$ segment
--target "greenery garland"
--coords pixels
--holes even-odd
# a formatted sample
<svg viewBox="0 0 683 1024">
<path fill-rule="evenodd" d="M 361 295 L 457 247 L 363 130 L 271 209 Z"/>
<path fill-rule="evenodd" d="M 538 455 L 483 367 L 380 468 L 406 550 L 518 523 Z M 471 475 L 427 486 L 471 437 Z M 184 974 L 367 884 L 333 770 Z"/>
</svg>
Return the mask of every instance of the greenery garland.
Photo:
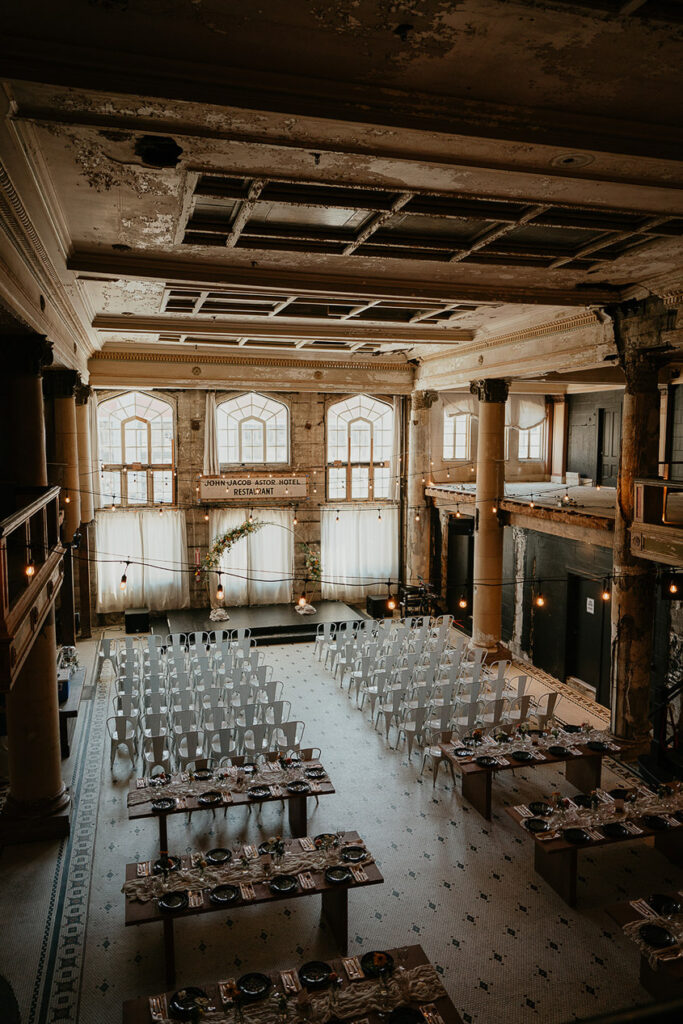
<svg viewBox="0 0 683 1024">
<path fill-rule="evenodd" d="M 216 537 L 196 572 L 196 577 L 203 573 L 207 574 L 219 570 L 221 559 L 224 553 L 230 550 L 232 546 L 244 537 L 257 531 L 266 524 L 258 520 L 250 519 L 245 521 L 240 525 L 229 530 L 221 536 Z"/>
<path fill-rule="evenodd" d="M 311 582 L 320 582 L 322 575 L 322 571 L 320 558 L 316 552 L 312 549 L 308 543 L 302 542 L 301 546 L 304 557 L 304 561 L 306 576 Z"/>
</svg>

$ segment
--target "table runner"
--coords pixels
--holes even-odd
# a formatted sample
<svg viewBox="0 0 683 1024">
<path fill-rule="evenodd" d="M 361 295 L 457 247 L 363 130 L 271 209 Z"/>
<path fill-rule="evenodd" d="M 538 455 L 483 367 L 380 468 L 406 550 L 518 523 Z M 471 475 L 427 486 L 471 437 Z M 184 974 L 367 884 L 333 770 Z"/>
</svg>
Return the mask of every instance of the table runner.
<svg viewBox="0 0 683 1024">
<path fill-rule="evenodd" d="M 330 1008 L 330 990 L 310 994 L 311 1005 L 305 1019 L 323 1024 L 332 1018 L 351 1019 L 365 1017 L 372 1012 L 391 1010 L 404 1003 L 425 1004 L 447 995 L 432 964 L 425 964 L 412 969 L 396 968 L 392 976 L 387 979 L 387 992 L 383 995 L 381 983 L 375 979 L 351 983 L 338 990 L 335 1004 Z M 242 1008 L 243 1024 L 283 1024 L 283 1017 L 279 1009 L 280 992 L 274 991 L 266 1000 L 255 1003 L 245 1003 Z M 208 1024 L 235 1024 L 236 1017 L 234 1007 L 205 1013 L 201 1019 Z M 290 1019 L 297 1004 L 292 1000 L 288 1005 Z M 162 1024 L 176 1024 L 169 1018 L 165 1018 Z M 304 1019 L 297 1014 L 296 1019 Z"/>
<path fill-rule="evenodd" d="M 128 808 L 167 796 L 179 798 L 191 796 L 197 797 L 209 790 L 214 789 L 221 792 L 228 791 L 243 793 L 254 785 L 286 785 L 294 781 L 319 782 L 329 781 L 327 774 L 319 780 L 309 780 L 305 774 L 306 769 L 322 767 L 316 761 L 285 771 L 280 768 L 272 769 L 260 769 L 253 774 L 241 775 L 239 768 L 219 769 L 210 779 L 194 780 L 173 775 L 169 783 L 157 786 L 149 785 L 129 792 L 127 800 Z"/>
</svg>

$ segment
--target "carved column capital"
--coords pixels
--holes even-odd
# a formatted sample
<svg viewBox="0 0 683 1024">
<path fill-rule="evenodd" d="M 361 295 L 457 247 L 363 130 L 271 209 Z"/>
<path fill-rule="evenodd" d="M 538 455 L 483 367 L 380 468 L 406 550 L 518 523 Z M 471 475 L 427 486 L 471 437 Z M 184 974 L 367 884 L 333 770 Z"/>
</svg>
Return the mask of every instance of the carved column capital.
<svg viewBox="0 0 683 1024">
<path fill-rule="evenodd" d="M 416 391 L 411 394 L 412 404 L 412 408 L 416 411 L 431 408 L 439 398 L 438 392 L 429 390 L 422 391 Z"/>
<path fill-rule="evenodd" d="M 0 337 L 0 350 L 5 368 L 9 373 L 22 374 L 40 375 L 45 367 L 50 366 L 53 358 L 52 345 L 45 336 L 34 334 L 4 336 Z"/>
<path fill-rule="evenodd" d="M 76 393 L 76 389 L 81 385 L 80 376 L 77 371 L 61 368 L 52 370 L 44 376 L 44 392 L 46 396 L 54 398 L 73 398 Z"/>
<path fill-rule="evenodd" d="M 500 403 L 504 404 L 507 400 L 510 385 L 508 380 L 495 378 L 472 381 L 470 384 L 470 392 L 476 395 L 480 402 L 496 403 Z"/>
<path fill-rule="evenodd" d="M 87 405 L 88 402 L 92 394 L 92 388 L 88 385 L 81 383 L 77 383 L 75 390 L 76 405 Z"/>
</svg>

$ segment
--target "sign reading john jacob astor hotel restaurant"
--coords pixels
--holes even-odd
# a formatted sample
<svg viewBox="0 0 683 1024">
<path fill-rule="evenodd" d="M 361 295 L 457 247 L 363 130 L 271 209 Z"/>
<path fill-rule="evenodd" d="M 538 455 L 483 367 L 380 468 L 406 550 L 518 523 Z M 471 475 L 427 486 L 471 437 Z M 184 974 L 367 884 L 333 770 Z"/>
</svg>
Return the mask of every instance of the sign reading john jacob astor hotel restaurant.
<svg viewBox="0 0 683 1024">
<path fill-rule="evenodd" d="M 208 502 L 246 500 L 304 498 L 308 496 L 308 478 L 304 475 L 267 474 L 260 476 L 253 474 L 231 475 L 201 477 L 199 482 L 200 492 L 200 500 Z"/>
</svg>

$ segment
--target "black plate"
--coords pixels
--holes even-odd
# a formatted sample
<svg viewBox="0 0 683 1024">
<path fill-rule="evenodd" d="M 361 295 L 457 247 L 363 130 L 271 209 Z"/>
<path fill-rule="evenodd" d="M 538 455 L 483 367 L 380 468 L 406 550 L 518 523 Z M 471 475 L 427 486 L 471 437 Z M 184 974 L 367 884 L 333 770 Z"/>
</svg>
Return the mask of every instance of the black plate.
<svg viewBox="0 0 683 1024">
<path fill-rule="evenodd" d="M 208 999 L 208 995 L 204 990 L 194 987 L 186 987 L 173 994 L 169 1001 L 169 1011 L 172 1018 L 180 1020 L 192 1020 L 196 1009 L 197 1009 L 197 999 Z"/>
<path fill-rule="evenodd" d="M 576 794 L 570 799 L 575 803 L 577 807 L 587 809 L 591 808 L 591 799 L 589 795 L 585 794 Z"/>
<path fill-rule="evenodd" d="M 561 726 L 562 730 L 568 734 L 575 734 L 581 732 L 581 726 L 579 725 L 566 724 Z"/>
<path fill-rule="evenodd" d="M 643 942 L 655 949 L 659 949 L 674 945 L 676 941 L 673 935 L 666 929 L 658 925 L 651 923 L 646 923 L 640 927 L 638 933 Z"/>
<path fill-rule="evenodd" d="M 330 845 L 337 846 L 338 842 L 336 834 L 332 833 L 322 833 L 314 836 L 314 841 L 320 840 L 324 843 L 326 843 Z"/>
<path fill-rule="evenodd" d="M 148 779 L 148 786 L 157 787 L 161 787 L 169 784 L 171 780 L 169 776 L 163 777 L 156 775 L 158 776 L 153 776 Z"/>
<path fill-rule="evenodd" d="M 610 822 L 600 826 L 600 830 L 607 838 L 621 838 L 631 835 L 621 822 Z"/>
<path fill-rule="evenodd" d="M 550 826 L 547 820 L 541 817 L 524 818 L 524 826 L 531 832 L 535 834 L 549 831 Z"/>
<path fill-rule="evenodd" d="M 158 901 L 158 906 L 160 910 L 167 912 L 177 912 L 186 909 L 189 904 L 189 899 L 186 891 L 171 891 L 163 894 Z"/>
<path fill-rule="evenodd" d="M 319 989 L 327 986 L 332 972 L 330 965 L 321 961 L 312 961 L 302 965 L 298 972 L 299 978 L 302 984 L 308 989 Z"/>
<path fill-rule="evenodd" d="M 680 913 L 683 908 L 682 904 L 673 898 L 664 894 L 654 894 L 648 897 L 646 901 L 658 915 L 670 915 Z"/>
<path fill-rule="evenodd" d="M 551 815 L 553 810 L 551 805 L 544 801 L 531 801 L 528 806 L 532 813 L 536 817 L 542 817 Z"/>
<path fill-rule="evenodd" d="M 307 794 L 311 792 L 311 788 L 309 783 L 303 780 L 299 780 L 288 783 L 286 787 L 289 792 L 295 794 Z"/>
<path fill-rule="evenodd" d="M 642 820 L 646 827 L 654 831 L 662 831 L 670 829 L 672 826 L 666 819 L 658 815 L 645 815 Z"/>
<path fill-rule="evenodd" d="M 259 844 L 258 848 L 258 852 L 260 855 L 273 854 L 275 851 L 277 843 L 281 841 L 273 838 L 264 841 Z"/>
<path fill-rule="evenodd" d="M 624 800 L 627 798 L 629 791 L 624 788 L 616 788 L 609 791 L 609 795 L 613 797 L 615 800 L 618 799 Z"/>
<path fill-rule="evenodd" d="M 533 756 L 531 752 L 527 750 L 520 749 L 512 752 L 509 756 L 513 759 L 521 763 L 528 763 L 533 760 Z"/>
<path fill-rule="evenodd" d="M 220 865 L 228 863 L 232 858 L 232 854 L 231 850 L 224 848 L 215 848 L 207 852 L 205 858 L 209 864 L 216 865 Z"/>
<path fill-rule="evenodd" d="M 585 745 L 589 750 L 596 752 L 608 752 L 608 747 L 604 742 L 600 741 L 592 740 L 588 740 Z"/>
<path fill-rule="evenodd" d="M 474 759 L 476 764 L 483 767 L 490 767 L 496 763 L 496 759 L 494 757 L 487 755 L 480 755 Z"/>
<path fill-rule="evenodd" d="M 308 778 L 315 779 L 321 779 L 326 777 L 326 772 L 324 768 L 320 767 L 312 768 L 305 769 L 305 774 Z"/>
<path fill-rule="evenodd" d="M 247 795 L 252 799 L 257 800 L 264 799 L 270 796 L 270 791 L 269 787 L 263 785 L 251 786 L 247 791 Z"/>
<path fill-rule="evenodd" d="M 388 953 L 384 951 L 370 951 L 361 957 L 361 967 L 364 973 L 368 977 L 378 977 L 384 974 L 392 973 L 394 964 L 393 957 Z M 373 959 L 376 954 L 381 954 L 385 959 L 384 965 L 379 966 L 374 963 Z"/>
<path fill-rule="evenodd" d="M 194 779 L 201 781 L 208 780 L 213 778 L 213 770 L 209 769 L 199 769 L 194 772 Z"/>
<path fill-rule="evenodd" d="M 240 896 L 240 891 L 236 886 L 228 884 L 221 884 L 212 889 L 209 894 L 209 898 L 212 903 L 219 906 L 228 905 L 235 901 Z"/>
<path fill-rule="evenodd" d="M 237 980 L 236 985 L 243 998 L 250 1001 L 256 1001 L 265 997 L 268 993 L 271 987 L 271 981 L 266 975 L 259 973 L 249 973 L 244 975 Z"/>
<path fill-rule="evenodd" d="M 212 807 L 220 805 L 223 799 L 222 794 L 218 791 L 208 791 L 199 795 L 197 799 L 199 804 L 206 807 Z"/>
<path fill-rule="evenodd" d="M 471 751 L 464 747 L 457 747 L 459 748 L 454 748 L 452 752 L 454 757 L 461 758 L 471 757 Z"/>
<path fill-rule="evenodd" d="M 568 753 L 568 749 L 561 745 L 552 745 L 547 748 L 548 752 L 555 757 L 561 758 L 565 757 Z"/>
<path fill-rule="evenodd" d="M 589 835 L 581 828 L 574 827 L 574 828 L 565 829 L 562 836 L 569 842 L 575 845 L 582 845 L 590 842 L 591 840 Z"/>
<path fill-rule="evenodd" d="M 325 869 L 324 876 L 327 881 L 332 884 L 345 884 L 351 881 L 353 876 L 349 868 L 342 866 L 335 866 Z"/>
<path fill-rule="evenodd" d="M 283 874 L 273 877 L 269 883 L 270 890 L 275 894 L 280 895 L 295 892 L 298 887 L 297 879 L 291 875 Z"/>
<path fill-rule="evenodd" d="M 247 774 L 253 775 L 257 772 L 258 766 L 254 763 L 248 762 L 241 765 L 241 770 Z"/>
<path fill-rule="evenodd" d="M 394 1008 L 389 1015 L 388 1020 L 388 1024 L 424 1024 L 424 1018 L 421 1012 L 415 1008 L 408 1005 L 402 1005 Z"/>
<path fill-rule="evenodd" d="M 343 846 L 341 850 L 341 858 L 346 862 L 357 863 L 363 860 L 367 852 L 364 847 L 353 845 Z"/>
<path fill-rule="evenodd" d="M 151 803 L 151 807 L 154 812 L 161 813 L 165 813 L 175 808 L 176 804 L 176 799 L 173 797 L 164 797 L 153 800 Z"/>
<path fill-rule="evenodd" d="M 178 870 L 180 866 L 180 858 L 176 856 L 171 855 L 166 858 L 168 863 L 164 866 L 161 858 L 156 860 L 153 865 L 153 872 L 156 874 L 160 874 L 165 872 L 172 872 Z"/>
</svg>

